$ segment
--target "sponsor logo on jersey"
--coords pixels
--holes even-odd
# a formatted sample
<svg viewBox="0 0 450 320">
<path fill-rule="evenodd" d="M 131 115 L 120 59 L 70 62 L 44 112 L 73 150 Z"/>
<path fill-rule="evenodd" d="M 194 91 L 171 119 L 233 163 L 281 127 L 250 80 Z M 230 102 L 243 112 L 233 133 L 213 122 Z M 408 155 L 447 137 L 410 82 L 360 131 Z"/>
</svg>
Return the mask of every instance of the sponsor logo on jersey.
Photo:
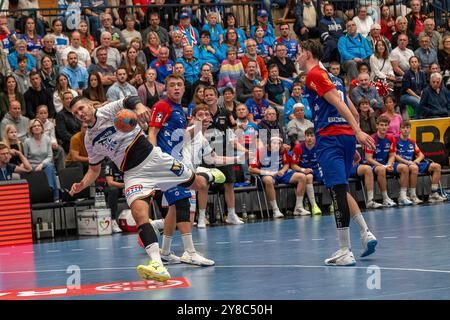
<svg viewBox="0 0 450 320">
<path fill-rule="evenodd" d="M 143 189 L 143 185 L 141 184 L 136 184 L 138 185 L 133 185 L 126 189 L 125 194 L 126 198 L 128 198 L 135 194 L 140 193 L 141 193 Z"/>
<path fill-rule="evenodd" d="M 184 170 L 184 165 L 176 160 L 173 160 L 173 163 L 171 168 L 170 171 L 172 171 L 175 175 L 180 176 L 183 174 Z"/>
<path fill-rule="evenodd" d="M 158 112 L 157 117 L 156 115 L 156 120 L 154 121 L 158 122 L 161 122 L 162 120 L 162 116 L 163 116 L 162 112 Z"/>
</svg>

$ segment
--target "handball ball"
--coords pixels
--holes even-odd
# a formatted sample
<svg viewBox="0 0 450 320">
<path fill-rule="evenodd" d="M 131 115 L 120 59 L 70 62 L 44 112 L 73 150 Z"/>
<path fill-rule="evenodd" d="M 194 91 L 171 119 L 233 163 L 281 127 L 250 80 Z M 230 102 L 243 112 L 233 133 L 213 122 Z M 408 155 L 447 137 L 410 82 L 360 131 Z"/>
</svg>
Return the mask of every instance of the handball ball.
<svg viewBox="0 0 450 320">
<path fill-rule="evenodd" d="M 122 132 L 129 132 L 133 130 L 136 126 L 138 121 L 136 113 L 134 111 L 127 109 L 122 109 L 117 113 L 115 118 L 114 119 L 114 125 L 116 129 Z"/>
</svg>

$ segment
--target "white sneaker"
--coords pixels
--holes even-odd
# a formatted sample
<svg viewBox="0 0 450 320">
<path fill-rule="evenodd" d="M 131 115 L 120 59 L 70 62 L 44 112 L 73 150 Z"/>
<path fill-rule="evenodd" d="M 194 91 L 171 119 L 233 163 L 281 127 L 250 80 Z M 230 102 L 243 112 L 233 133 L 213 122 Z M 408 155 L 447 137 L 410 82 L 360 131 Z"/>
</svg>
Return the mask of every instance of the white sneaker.
<svg viewBox="0 0 450 320">
<path fill-rule="evenodd" d="M 375 209 L 382 208 L 383 206 L 383 205 L 372 200 L 370 201 L 366 204 L 366 209 Z"/>
<path fill-rule="evenodd" d="M 443 197 L 442 197 L 436 192 L 435 192 L 431 194 L 430 193 L 429 200 L 427 200 L 431 203 L 441 202 L 444 201 Z"/>
<path fill-rule="evenodd" d="M 383 202 L 383 206 L 386 207 L 393 207 L 398 205 L 391 199 L 389 198 L 385 199 Z"/>
<path fill-rule="evenodd" d="M 177 264 L 181 263 L 180 259 L 181 258 L 177 256 L 172 252 L 171 252 L 167 254 L 163 254 L 162 250 L 160 248 L 160 252 L 161 260 L 162 260 L 164 264 Z"/>
<path fill-rule="evenodd" d="M 206 225 L 205 216 L 201 216 L 199 215 L 197 224 L 197 228 L 206 228 Z"/>
<path fill-rule="evenodd" d="M 273 218 L 282 218 L 285 216 L 278 210 L 277 210 L 273 212 Z"/>
<path fill-rule="evenodd" d="M 240 220 L 238 216 L 234 213 L 235 214 L 228 214 L 227 218 L 226 219 L 226 223 L 230 224 L 239 225 L 244 223 L 244 222 Z"/>
<path fill-rule="evenodd" d="M 361 238 L 362 245 L 361 246 L 361 255 L 359 256 L 364 257 L 370 255 L 375 252 L 375 248 L 378 242 L 377 241 L 376 237 L 369 231 Z"/>
<path fill-rule="evenodd" d="M 407 198 L 403 198 L 405 199 L 398 199 L 398 205 L 401 206 L 408 206 L 413 204 L 413 202 Z"/>
<path fill-rule="evenodd" d="M 414 205 L 417 205 L 423 203 L 423 201 L 421 200 L 416 196 L 412 197 L 410 197 L 411 202 L 412 201 Z"/>
<path fill-rule="evenodd" d="M 196 252 L 190 253 L 186 251 L 185 251 L 180 259 L 183 263 L 196 265 L 201 266 L 212 266 L 216 263 L 214 261 L 206 258 Z"/>
<path fill-rule="evenodd" d="M 294 216 L 302 216 L 311 215 L 311 212 L 303 208 L 295 208 L 294 212 L 293 213 Z"/>
<path fill-rule="evenodd" d="M 112 229 L 113 233 L 122 233 L 122 231 L 120 227 L 118 226 L 117 221 L 113 219 L 112 222 Z"/>
<path fill-rule="evenodd" d="M 325 260 L 325 264 L 331 266 L 353 266 L 357 263 L 352 252 L 348 249 L 342 250 L 340 249 L 334 253 L 331 257 Z"/>
<path fill-rule="evenodd" d="M 155 230 L 159 230 L 159 231 L 164 229 L 164 219 L 159 219 L 157 220 L 153 220 L 150 222 L 152 226 Z"/>
</svg>

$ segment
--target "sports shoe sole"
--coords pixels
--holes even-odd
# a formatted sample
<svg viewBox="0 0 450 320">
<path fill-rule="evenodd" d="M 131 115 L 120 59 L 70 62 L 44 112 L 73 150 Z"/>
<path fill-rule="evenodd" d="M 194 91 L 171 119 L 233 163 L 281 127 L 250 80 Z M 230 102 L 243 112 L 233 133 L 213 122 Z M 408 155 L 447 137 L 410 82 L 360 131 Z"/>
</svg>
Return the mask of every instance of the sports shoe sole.
<svg viewBox="0 0 450 320">
<path fill-rule="evenodd" d="M 218 184 L 222 184 L 223 183 L 226 181 L 226 177 L 225 176 L 220 170 L 213 168 L 210 171 L 210 172 L 214 178 L 214 183 Z"/>
<path fill-rule="evenodd" d="M 341 267 L 354 266 L 356 265 L 356 261 L 352 261 L 354 262 L 344 265 L 339 265 L 335 263 L 329 263 L 325 262 L 325 265 L 330 266 L 337 267 Z"/>
<path fill-rule="evenodd" d="M 359 256 L 361 257 L 365 257 L 370 255 L 374 253 L 375 252 L 375 248 L 378 242 L 376 241 L 378 240 L 370 240 L 367 244 L 367 250 L 366 250 Z"/>
<path fill-rule="evenodd" d="M 182 263 L 193 265 L 202 266 L 202 267 L 209 266 L 213 266 L 215 265 L 215 261 L 213 264 L 205 264 L 200 262 L 190 261 L 185 260 L 187 261 L 185 261 L 181 260 Z"/>
<path fill-rule="evenodd" d="M 166 274 L 155 273 L 155 272 L 149 269 L 149 266 L 141 265 L 139 265 L 136 269 L 137 272 L 140 277 L 145 280 L 156 280 L 161 282 L 165 282 L 170 279 L 170 275 L 168 273 Z"/>
</svg>

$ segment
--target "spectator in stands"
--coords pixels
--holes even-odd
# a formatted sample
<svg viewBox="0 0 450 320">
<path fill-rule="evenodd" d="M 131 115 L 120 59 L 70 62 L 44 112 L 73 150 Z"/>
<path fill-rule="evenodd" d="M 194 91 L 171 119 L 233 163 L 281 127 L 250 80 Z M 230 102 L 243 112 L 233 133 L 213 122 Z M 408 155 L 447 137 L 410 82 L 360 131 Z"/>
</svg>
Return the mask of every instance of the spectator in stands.
<svg viewBox="0 0 450 320">
<path fill-rule="evenodd" d="M 193 99 L 191 103 L 190 103 L 186 112 L 187 119 L 190 120 L 191 120 L 192 114 L 193 109 L 198 105 L 200 104 L 204 104 L 204 89 L 210 86 L 206 86 L 202 84 L 200 84 L 195 87 Z"/>
<path fill-rule="evenodd" d="M 147 34 L 145 49 L 144 47 L 143 51 L 146 57 L 147 63 L 147 65 L 150 65 L 153 61 L 157 59 L 159 49 L 161 48 L 161 45 L 159 37 L 157 33 L 153 31 L 151 31 Z"/>
<path fill-rule="evenodd" d="M 256 86 L 263 86 L 263 82 L 261 80 L 260 76 L 257 75 L 257 70 L 258 64 L 254 61 L 249 61 L 247 64 L 246 71 L 245 75 L 240 78 L 237 82 L 236 86 L 237 100 L 244 103 L 252 96 L 253 88 Z"/>
<path fill-rule="evenodd" d="M 401 103 L 401 109 L 403 110 L 406 105 L 410 105 L 417 112 L 420 102 L 423 91 L 427 85 L 426 80 L 426 76 L 424 72 L 420 70 L 420 62 L 417 57 L 413 56 L 409 60 L 410 69 L 403 75 L 402 84 L 400 103 Z M 405 112 L 402 110 L 402 114 Z"/>
<path fill-rule="evenodd" d="M 57 18 L 52 21 L 52 27 L 53 33 L 49 34 L 54 38 L 56 50 L 57 51 L 59 55 L 61 55 L 64 49 L 68 46 L 69 46 L 70 42 L 69 38 L 63 33 L 63 22 L 61 19 Z M 45 41 L 45 35 L 44 37 L 43 41 L 44 39 Z M 45 47 L 45 42 L 44 45 Z"/>
<path fill-rule="evenodd" d="M 219 16 L 218 12 L 209 11 L 207 15 L 207 23 L 203 24 L 202 31 L 206 30 L 210 33 L 211 39 L 211 44 L 214 46 L 219 47 L 222 43 L 224 41 L 223 36 L 224 32 L 219 22 Z M 237 36 L 236 34 L 236 38 L 237 40 Z"/>
<path fill-rule="evenodd" d="M 138 89 L 138 94 L 143 104 L 150 108 L 152 108 L 154 104 L 160 100 L 163 95 L 165 89 L 163 84 L 156 82 L 156 69 L 149 68 L 146 72 L 146 82 L 141 85 Z"/>
<path fill-rule="evenodd" d="M 406 192 L 407 192 L 409 176 L 409 169 L 407 165 L 399 163 L 395 163 L 396 153 L 396 146 L 395 139 L 390 135 L 386 134 L 389 123 L 389 119 L 380 116 L 377 120 L 377 133 L 372 136 L 375 142 L 375 149 L 365 148 L 366 162 L 371 165 L 374 171 L 377 176 L 377 180 L 383 197 L 383 205 L 386 207 L 391 207 L 396 205 L 394 201 L 390 199 L 387 193 L 387 186 L 386 173 L 396 174 L 400 175 L 400 195 L 398 199 L 398 205 L 411 205 L 412 203 L 407 197 Z"/>
<path fill-rule="evenodd" d="M 286 56 L 294 62 L 296 58 L 299 51 L 299 44 L 298 40 L 292 39 L 291 38 L 291 32 L 289 24 L 283 22 L 280 26 L 280 32 L 281 36 L 276 39 L 275 43 L 280 43 L 284 44 L 287 50 L 287 52 Z"/>
<path fill-rule="evenodd" d="M 277 44 L 275 48 L 275 55 L 268 63 L 268 65 L 275 64 L 278 66 L 279 74 L 280 78 L 286 80 L 291 80 L 297 76 L 296 69 L 293 61 L 286 56 L 287 52 L 287 47 L 283 44 Z"/>
<path fill-rule="evenodd" d="M 91 64 L 88 70 L 89 74 L 95 72 L 99 73 L 101 78 L 101 82 L 104 87 L 105 91 L 106 92 L 112 84 L 116 81 L 115 72 L 115 68 L 107 63 L 107 59 L 108 55 L 107 53 L 107 49 L 101 46 L 96 49 L 96 53 L 97 63 L 95 64 Z"/>
<path fill-rule="evenodd" d="M 13 71 L 18 70 L 19 68 L 18 63 L 19 65 L 19 58 L 21 58 L 25 57 L 27 62 L 26 67 L 26 71 L 29 72 L 33 70 L 36 70 L 36 62 L 35 57 L 30 54 L 26 51 L 27 45 L 25 40 L 21 39 L 20 39 L 15 42 L 15 49 L 17 49 L 13 52 L 8 54 L 7 59 L 8 57 L 8 62 L 10 66 Z"/>
<path fill-rule="evenodd" d="M 242 58 L 245 54 L 246 50 L 245 45 L 240 43 L 238 39 L 236 30 L 232 28 L 228 28 L 227 32 L 225 33 L 225 37 L 224 41 L 220 47 L 219 48 L 222 52 L 224 54 L 231 48 L 235 49 L 237 53 L 237 58 Z"/>
<path fill-rule="evenodd" d="M 38 72 L 42 79 L 42 83 L 45 88 L 53 92 L 56 86 L 56 82 L 58 73 L 57 69 L 58 67 L 55 68 L 50 57 L 48 56 L 44 56 L 41 60 L 41 67 Z"/>
<path fill-rule="evenodd" d="M 358 108 L 359 116 L 360 127 L 362 131 L 370 135 L 374 134 L 376 131 L 376 121 L 374 111 L 370 106 L 370 102 L 367 98 L 363 97 L 364 98 L 360 99 L 358 105 L 357 103 Z"/>
<path fill-rule="evenodd" d="M 396 112 L 396 106 L 395 99 L 392 95 L 388 95 L 383 98 L 385 109 L 386 111 L 382 114 L 380 115 L 389 119 L 389 125 L 387 130 L 387 134 L 391 134 L 394 138 L 398 138 L 400 134 L 400 125 L 402 121 L 402 116 Z"/>
<path fill-rule="evenodd" d="M 1 143 L 5 144 L 6 145 L 11 149 L 9 150 L 14 150 L 18 151 L 23 154 L 23 143 L 18 139 L 17 130 L 14 124 L 7 124 L 4 128 L 2 132 L 0 132 L 1 136 L 3 137 L 1 141 Z M 14 153 L 16 154 L 12 154 L 12 156 L 9 162 L 16 165 L 21 165 L 23 162 L 18 153 Z"/>
<path fill-rule="evenodd" d="M 66 167 L 77 167 L 81 169 L 85 173 L 87 172 L 89 164 L 89 160 L 87 151 L 84 142 L 85 138 L 85 134 L 88 127 L 86 123 L 82 123 L 79 132 L 75 133 L 70 139 L 70 145 L 69 152 L 65 161 Z"/>
<path fill-rule="evenodd" d="M 285 148 L 284 150 L 282 138 L 278 136 L 274 136 L 269 140 L 267 147 L 260 148 L 257 153 L 256 159 L 250 163 L 250 167 L 249 172 L 260 175 L 265 187 L 266 194 L 273 212 L 273 218 L 283 218 L 284 216 L 279 209 L 276 200 L 275 184 L 283 183 L 284 184 L 296 184 L 296 195 L 297 199 L 293 215 L 305 215 L 311 213 L 303 208 L 303 199 L 305 191 L 306 180 L 305 175 L 290 169 L 289 157 Z"/>
<path fill-rule="evenodd" d="M 337 78 L 339 78 L 343 84 L 345 84 L 345 80 L 344 79 L 341 75 L 341 66 L 339 62 L 335 61 L 331 61 L 329 64 L 329 72 Z"/>
<path fill-rule="evenodd" d="M 90 73 L 88 79 L 88 85 L 87 89 L 83 90 L 83 96 L 93 101 L 97 101 L 101 103 L 107 101 L 106 97 L 106 93 L 103 85 L 101 81 L 101 77 L 99 73 L 94 71 L 94 72 Z"/>
<path fill-rule="evenodd" d="M 13 180 L 12 173 L 26 173 L 32 171 L 32 167 L 24 155 L 19 151 L 10 148 L 6 145 L 0 142 L 0 170 L 1 174 L 0 177 L 0 181 L 4 181 Z M 13 155 L 21 158 L 22 164 L 20 165 L 10 164 L 10 160 Z"/>
<path fill-rule="evenodd" d="M 140 32 L 135 29 L 135 27 L 136 21 L 134 16 L 132 15 L 126 14 L 125 19 L 126 29 L 125 29 L 121 31 L 124 38 L 127 46 L 130 44 L 131 40 L 137 37 L 142 41 L 142 37 Z"/>
<path fill-rule="evenodd" d="M 170 41 L 168 32 L 165 28 L 160 26 L 160 18 L 158 12 L 152 12 L 150 15 L 149 20 L 150 24 L 149 27 L 144 30 L 142 35 L 142 39 L 147 40 L 148 43 L 147 37 L 150 32 L 154 32 L 157 34 L 161 44 L 167 46 L 169 45 L 169 41 Z M 185 41 L 182 45 L 186 45 Z"/>
<path fill-rule="evenodd" d="M 1 14 L 0 17 L 0 39 L 2 50 L 5 55 L 7 55 L 11 52 L 9 51 L 14 48 L 14 43 L 18 40 L 18 36 L 14 30 L 11 31 L 9 27 L 8 26 L 7 16 L 5 14 Z"/>
<path fill-rule="evenodd" d="M 183 53 L 182 57 L 177 60 L 177 62 L 181 62 L 183 64 L 185 71 L 185 81 L 186 81 L 194 85 L 199 78 L 199 77 L 201 66 L 201 64 L 199 60 L 195 57 L 194 56 L 194 49 L 193 47 L 189 45 L 185 45 L 183 48 Z"/>
<path fill-rule="evenodd" d="M 403 77 L 405 73 L 409 69 L 410 65 L 409 64 L 410 58 L 414 56 L 414 52 L 407 47 L 408 39 L 407 35 L 402 34 L 398 38 L 398 46 L 391 52 L 390 57 L 391 62 L 393 70 L 395 75 Z"/>
<path fill-rule="evenodd" d="M 230 47 L 226 54 L 227 58 L 223 60 L 220 68 L 218 86 L 218 90 L 221 94 L 225 88 L 230 88 L 235 90 L 238 79 L 244 76 L 245 72 L 243 66 L 241 62 L 237 57 L 237 52 L 234 47 Z"/>
<path fill-rule="evenodd" d="M 300 40 L 306 40 L 310 38 L 320 38 L 319 23 L 322 14 L 320 10 L 317 10 L 317 5 L 316 1 L 310 0 L 303 0 L 301 1 L 297 1 L 295 6 L 294 17 L 295 15 L 294 31 Z"/>
<path fill-rule="evenodd" d="M 257 11 L 257 22 L 256 24 L 251 26 L 250 33 L 251 37 L 254 38 L 256 26 L 262 25 L 265 31 L 265 41 L 271 46 L 273 46 L 275 41 L 275 31 L 273 27 L 269 21 L 268 20 L 268 14 L 266 10 L 262 9 Z"/>
<path fill-rule="evenodd" d="M 68 58 L 68 54 L 71 52 L 75 52 L 77 55 L 77 59 L 78 63 L 81 67 L 88 68 L 91 63 L 91 60 L 90 53 L 88 50 L 81 46 L 81 36 L 80 32 L 76 31 L 74 31 L 71 35 L 71 45 L 69 46 L 65 49 L 64 50 L 62 54 L 62 59 L 65 66 L 69 63 Z"/>
<path fill-rule="evenodd" d="M 314 127 L 314 124 L 312 122 L 305 118 L 305 106 L 299 102 L 293 105 L 293 117 L 287 125 L 287 135 L 291 143 L 300 143 L 305 141 L 305 133 L 308 128 Z"/>
<path fill-rule="evenodd" d="M 167 47 L 169 47 L 169 58 L 173 61 L 177 61 L 177 59 L 182 57 L 183 55 L 183 48 L 184 48 L 182 44 L 182 34 L 178 29 L 177 31 L 173 31 L 171 34 L 171 44 Z"/>
<path fill-rule="evenodd" d="M 135 37 L 136 38 L 131 39 L 129 46 L 130 47 L 134 47 L 138 53 L 137 56 L 137 58 L 138 62 L 145 66 L 147 69 L 148 65 L 147 60 L 145 54 L 142 49 L 142 42 L 139 38 Z M 122 54 L 123 56 L 123 51 Z"/>
<path fill-rule="evenodd" d="M 347 25 L 347 34 L 344 36 L 339 38 L 338 44 L 338 48 L 341 58 L 341 63 L 343 70 L 347 72 L 347 76 L 350 81 L 358 77 L 357 67 L 357 63 L 364 61 L 368 61 L 373 52 L 369 45 L 368 41 L 361 34 L 356 32 L 356 24 L 352 21 L 348 21 L 346 27 Z"/>
<path fill-rule="evenodd" d="M 371 27 L 374 25 L 374 21 L 371 16 L 367 14 L 368 10 L 367 6 L 363 5 L 364 6 L 360 6 L 358 11 L 358 15 L 352 19 L 353 21 L 356 25 L 356 32 L 362 35 L 363 37 L 367 37 L 369 33 L 372 29 Z M 381 25 L 380 28 L 381 30 Z"/>
<path fill-rule="evenodd" d="M 361 73 L 358 77 L 358 81 L 359 85 L 352 90 L 351 95 L 351 99 L 354 104 L 358 106 L 359 102 L 363 97 L 369 100 L 370 106 L 375 112 L 379 112 L 383 106 L 383 102 L 376 88 L 370 85 L 370 77 L 368 73 Z"/>
<path fill-rule="evenodd" d="M 122 231 L 118 225 L 117 219 L 119 214 L 118 207 L 118 199 L 124 195 L 124 187 L 123 172 L 120 171 L 112 160 L 108 160 L 108 161 L 104 169 L 104 171 L 106 182 L 105 194 L 107 199 L 108 206 L 111 212 L 112 225 L 113 233 L 121 233 Z"/>
<path fill-rule="evenodd" d="M 238 39 L 241 44 L 243 47 L 246 39 L 247 41 L 247 37 L 245 33 L 237 24 L 235 15 L 231 12 L 227 12 L 224 17 L 223 22 L 224 27 L 223 34 L 225 35 L 228 30 L 228 28 L 231 28 L 235 30 L 237 34 Z"/>
<path fill-rule="evenodd" d="M 35 59 L 37 59 L 39 50 L 42 48 L 41 40 L 42 42 L 42 37 L 37 34 L 35 20 L 31 17 L 29 17 L 25 19 L 25 25 L 24 23 L 25 28 L 24 32 L 21 37 L 26 43 L 27 45 L 27 52 L 31 54 Z"/>
<path fill-rule="evenodd" d="M 411 0 L 410 4 L 411 10 L 406 16 L 406 18 L 408 22 L 408 30 L 412 33 L 417 37 L 418 37 L 421 32 L 425 30 L 425 28 L 424 23 L 427 17 L 427 16 L 422 13 L 421 10 L 421 4 L 420 0 Z"/>
<path fill-rule="evenodd" d="M 209 31 L 201 31 L 200 38 L 200 42 L 194 49 L 194 54 L 199 60 L 201 64 L 209 63 L 212 69 L 212 73 L 215 78 L 218 74 L 220 66 L 225 57 L 223 52 L 221 48 L 215 46 L 210 43 L 210 36 Z"/>
<path fill-rule="evenodd" d="M 274 64 L 270 64 L 268 68 L 269 74 L 269 78 L 265 86 L 265 98 L 269 101 L 271 105 L 276 107 L 278 111 L 283 111 L 285 103 L 289 99 L 290 95 L 290 90 L 292 87 L 292 83 L 282 79 L 279 75 L 278 66 Z"/>
<path fill-rule="evenodd" d="M 102 41 L 102 36 L 104 32 L 110 32 L 110 42 L 108 46 L 112 46 L 111 47 L 121 51 L 126 48 L 126 41 L 122 34 L 120 30 L 112 25 L 112 16 L 108 13 L 101 14 L 102 29 L 97 30 L 97 41 L 103 44 Z"/>
<path fill-rule="evenodd" d="M 49 119 L 48 107 L 45 105 L 39 105 L 36 110 L 36 119 L 40 120 L 44 127 L 44 135 L 50 138 L 53 155 L 53 160 L 57 170 L 57 172 L 62 172 L 60 171 L 65 168 L 64 163 L 65 154 L 62 148 L 58 143 L 56 138 L 55 125 L 55 119 Z"/>
<path fill-rule="evenodd" d="M 209 63 L 205 63 L 201 65 L 201 66 L 199 79 L 194 83 L 194 88 L 197 88 L 197 86 L 202 85 L 206 87 L 211 86 L 217 87 L 213 76 L 211 71 L 212 69 L 211 65 Z"/>
<path fill-rule="evenodd" d="M 194 47 L 200 43 L 200 37 L 198 32 L 196 28 L 191 25 L 191 15 L 186 12 L 182 12 L 179 17 L 180 21 L 179 25 L 174 26 L 174 31 L 177 30 L 181 31 L 183 35 L 183 37 L 182 41 L 183 45 L 190 45 Z"/>
<path fill-rule="evenodd" d="M 192 100 L 194 93 L 194 88 L 192 84 L 186 81 L 184 83 L 185 88 L 184 95 L 183 93 L 181 104 L 185 111 Z M 184 78 L 184 72 L 185 74 L 184 65 L 178 62 L 174 64 L 174 69 L 173 74 L 179 75 L 180 76 Z"/>
<path fill-rule="evenodd" d="M 98 1 L 92 0 L 82 0 L 82 5 L 84 13 L 89 20 L 90 30 L 91 34 L 94 34 L 101 28 L 100 17 L 104 12 L 111 12 L 111 8 L 107 8 L 108 4 L 107 0 L 102 0 Z M 112 17 L 111 22 L 112 24 Z"/>
<path fill-rule="evenodd" d="M 78 57 L 76 52 L 70 52 L 68 55 L 68 64 L 62 69 L 61 74 L 65 74 L 68 78 L 70 87 L 78 92 L 79 95 L 82 94 L 82 90 L 87 87 L 88 79 L 88 74 L 86 69 L 78 64 Z"/>
<path fill-rule="evenodd" d="M 396 79 L 389 56 L 388 49 L 385 42 L 381 40 L 378 40 L 375 45 L 374 53 L 370 58 L 370 71 L 371 69 L 370 78 L 372 80 L 382 80 L 389 81 L 393 83 Z"/>
<path fill-rule="evenodd" d="M 425 72 L 427 72 L 429 67 L 432 63 L 438 63 L 437 53 L 434 49 L 430 47 L 430 40 L 429 36 L 425 35 L 423 35 L 419 40 L 420 46 L 414 53 L 419 59 L 421 63 L 421 70 Z"/>
<path fill-rule="evenodd" d="M 319 22 L 319 28 L 320 40 L 324 47 L 324 53 L 323 57 L 322 62 L 329 62 L 334 60 L 339 61 L 340 59 L 338 47 L 338 40 L 344 35 L 344 31 L 345 27 L 344 22 L 341 18 L 334 17 L 334 6 L 330 3 L 326 3 L 323 8 L 324 12 L 324 16 L 322 18 Z"/>
<path fill-rule="evenodd" d="M 295 82 L 293 85 L 292 93 L 287 101 L 284 106 L 284 125 L 287 126 L 290 120 L 295 118 L 294 114 L 293 106 L 298 103 L 302 103 L 304 107 L 305 118 L 312 119 L 312 111 L 308 103 L 307 99 L 302 96 L 303 90 L 303 85 L 299 82 Z"/>
<path fill-rule="evenodd" d="M 235 99 L 235 91 L 231 88 L 225 88 L 222 93 L 222 95 L 218 100 L 218 104 L 219 108 L 225 108 L 229 111 L 230 111 L 234 119 L 237 119 L 236 109 L 237 107 L 240 103 L 236 100 Z"/>
<path fill-rule="evenodd" d="M 13 75 L 8 75 L 6 78 L 6 85 L 3 92 L 0 93 L 0 122 L 9 110 L 10 103 L 13 101 L 18 101 L 25 115 L 26 110 L 26 106 L 25 101 L 23 95 L 18 91 L 18 87 L 16 79 Z"/>
<path fill-rule="evenodd" d="M 132 95 L 138 95 L 137 89 L 133 86 L 127 82 L 127 72 L 125 67 L 119 67 L 116 71 L 116 76 L 117 80 L 108 90 L 106 95 L 108 102 L 116 101 Z"/>
<path fill-rule="evenodd" d="M 101 33 L 101 38 L 100 36 L 101 42 L 101 46 L 107 50 L 107 64 L 112 66 L 115 70 L 116 69 L 120 66 L 121 62 L 121 56 L 119 50 L 114 47 L 111 46 L 112 41 L 111 40 L 111 33 L 107 31 L 105 31 Z M 93 53 L 94 59 L 97 64 L 96 56 L 96 52 L 99 48 L 96 48 Z"/>
<path fill-rule="evenodd" d="M 29 131 L 30 137 L 24 140 L 24 154 L 32 166 L 33 171 L 44 171 L 47 177 L 48 182 L 53 194 L 53 198 L 56 202 L 59 198 L 59 191 L 57 185 L 55 167 L 53 163 L 53 156 L 51 142 L 50 138 L 44 134 L 44 127 L 40 120 L 34 119 L 29 122 Z"/>
<path fill-rule="evenodd" d="M 401 134 L 396 143 L 396 151 L 397 149 L 396 159 L 398 163 L 402 163 L 408 166 L 410 175 L 409 180 L 409 189 L 411 201 L 415 204 L 419 204 L 424 202 L 418 198 L 416 194 L 417 180 L 418 174 L 428 173 L 431 174 L 431 193 L 429 197 L 429 202 L 433 203 L 436 202 L 441 202 L 447 200 L 447 198 L 440 195 L 438 192 L 441 174 L 441 167 L 439 163 L 424 161 L 425 157 L 414 140 L 410 139 L 411 122 L 407 121 L 403 121 L 401 124 Z"/>
<path fill-rule="evenodd" d="M 268 106 L 264 111 L 264 117 L 258 124 L 258 134 L 259 138 L 263 141 L 270 141 L 271 137 L 276 136 L 280 137 L 288 149 L 289 142 L 285 133 L 284 127 L 280 124 L 278 120 L 278 116 L 277 112 L 275 108 Z"/>
<path fill-rule="evenodd" d="M 81 123 L 75 118 L 70 109 L 70 103 L 74 97 L 70 91 L 67 91 L 62 94 L 63 109 L 57 113 L 56 118 L 56 136 L 59 140 L 66 154 L 70 153 L 69 152 L 70 142 L 71 136 L 80 131 Z"/>
<path fill-rule="evenodd" d="M 62 61 L 60 61 L 60 57 L 55 47 L 55 41 L 54 36 L 48 34 L 46 35 L 45 35 L 42 41 L 43 45 L 36 55 L 37 69 L 41 69 L 42 66 L 41 61 L 44 56 L 47 56 L 51 58 L 52 64 L 55 68 L 59 69 L 59 66 L 62 66 Z"/>
<path fill-rule="evenodd" d="M 430 84 L 424 89 L 420 98 L 420 103 L 416 111 L 416 117 L 419 119 L 423 119 L 445 117 L 450 117 L 450 96 L 448 91 L 445 86 L 442 86 L 442 75 L 439 73 L 433 73 L 430 77 Z"/>
<path fill-rule="evenodd" d="M 393 34 L 392 43 L 392 47 L 395 49 L 396 46 L 399 45 L 398 38 L 402 35 L 406 35 L 408 40 L 406 44 L 407 48 L 413 51 L 417 49 L 419 45 L 417 38 L 411 31 L 408 30 L 407 22 L 408 23 L 406 18 L 402 16 L 398 16 L 396 20 L 397 32 Z"/>
<path fill-rule="evenodd" d="M 435 29 L 435 23 L 434 19 L 430 18 L 429 18 L 424 21 L 424 27 L 425 29 L 419 34 L 418 38 L 420 39 L 425 35 L 429 37 L 430 43 L 430 48 L 434 49 L 437 52 L 441 43 L 442 39 L 442 38 L 441 34 L 437 31 L 433 29 Z"/>
<path fill-rule="evenodd" d="M 53 94 L 53 104 L 55 108 L 56 113 L 60 112 L 63 108 L 63 93 L 67 91 L 70 91 L 74 97 L 78 96 L 78 92 L 70 88 L 68 76 L 64 74 L 60 74 L 57 78 L 56 88 Z"/>
<path fill-rule="evenodd" d="M 173 69 L 174 63 L 173 61 L 169 59 L 169 49 L 166 47 L 161 47 L 158 51 L 158 58 L 152 62 L 150 64 L 150 68 L 156 69 L 157 73 L 157 81 L 161 83 L 165 83 L 165 79 L 168 75 L 173 73 Z"/>
<path fill-rule="evenodd" d="M 252 90 L 250 97 L 246 100 L 245 105 L 247 106 L 249 113 L 249 120 L 258 125 L 263 118 L 266 110 L 270 105 L 268 100 L 264 99 L 265 95 L 264 88 L 259 85 L 255 85 Z"/>
<path fill-rule="evenodd" d="M 378 23 L 374 23 L 370 28 L 370 32 L 368 36 L 366 38 L 372 51 L 375 51 L 375 46 L 378 41 L 383 41 L 386 46 L 388 55 L 392 50 L 391 45 L 388 39 L 382 35 L 381 34 L 381 27 Z"/>
<path fill-rule="evenodd" d="M 137 59 L 137 50 L 133 47 L 129 47 L 126 52 L 126 57 L 123 64 L 127 72 L 127 76 L 129 83 L 137 88 L 144 83 L 145 79 L 145 66 L 140 64 Z"/>
<path fill-rule="evenodd" d="M 15 78 L 17 85 L 18 91 L 20 94 L 24 94 L 28 89 L 31 85 L 29 77 L 30 72 L 27 69 L 28 58 L 25 56 L 18 58 L 18 69 L 14 71 L 13 76 Z"/>
<path fill-rule="evenodd" d="M 438 61 L 441 68 L 443 72 L 443 82 L 446 86 L 447 88 L 449 87 L 448 82 L 448 80 L 450 76 L 450 35 L 444 35 L 442 39 L 442 47 L 443 48 L 438 51 Z"/>
<path fill-rule="evenodd" d="M 264 59 L 257 54 L 256 44 L 255 40 L 251 39 L 248 39 L 245 43 L 246 49 L 246 53 L 242 58 L 241 60 L 245 70 L 247 70 L 247 65 L 249 61 L 255 61 L 257 64 L 255 71 L 256 70 L 257 77 L 260 78 L 261 84 L 263 87 L 267 81 L 268 77 L 268 73 Z"/>
<path fill-rule="evenodd" d="M 24 97 L 26 104 L 26 114 L 28 118 L 33 119 L 36 117 L 36 110 L 38 106 L 44 104 L 48 106 L 48 109 L 50 118 L 54 118 L 56 112 L 53 103 L 53 94 L 51 89 L 47 89 L 42 86 L 42 80 L 38 72 L 32 71 L 30 74 L 31 87 L 25 92 Z"/>
<path fill-rule="evenodd" d="M 273 50 L 271 46 L 264 40 L 264 30 L 262 26 L 258 26 L 255 30 L 255 35 L 254 40 L 256 44 L 256 53 L 259 57 L 263 58 L 264 62 L 269 62 L 269 61 L 273 55 Z"/>
<path fill-rule="evenodd" d="M 79 24 L 78 31 L 80 36 L 80 40 L 81 46 L 87 50 L 89 54 L 91 54 L 95 48 L 95 42 L 94 38 L 89 31 L 88 25 L 86 21 L 85 20 L 81 20 Z"/>
<path fill-rule="evenodd" d="M 387 5 L 383 5 L 380 7 L 381 15 L 380 23 L 381 29 L 381 35 L 382 35 L 387 38 L 390 43 L 393 39 L 393 35 L 396 31 L 396 26 L 395 21 L 390 12 L 389 6 Z"/>
</svg>

